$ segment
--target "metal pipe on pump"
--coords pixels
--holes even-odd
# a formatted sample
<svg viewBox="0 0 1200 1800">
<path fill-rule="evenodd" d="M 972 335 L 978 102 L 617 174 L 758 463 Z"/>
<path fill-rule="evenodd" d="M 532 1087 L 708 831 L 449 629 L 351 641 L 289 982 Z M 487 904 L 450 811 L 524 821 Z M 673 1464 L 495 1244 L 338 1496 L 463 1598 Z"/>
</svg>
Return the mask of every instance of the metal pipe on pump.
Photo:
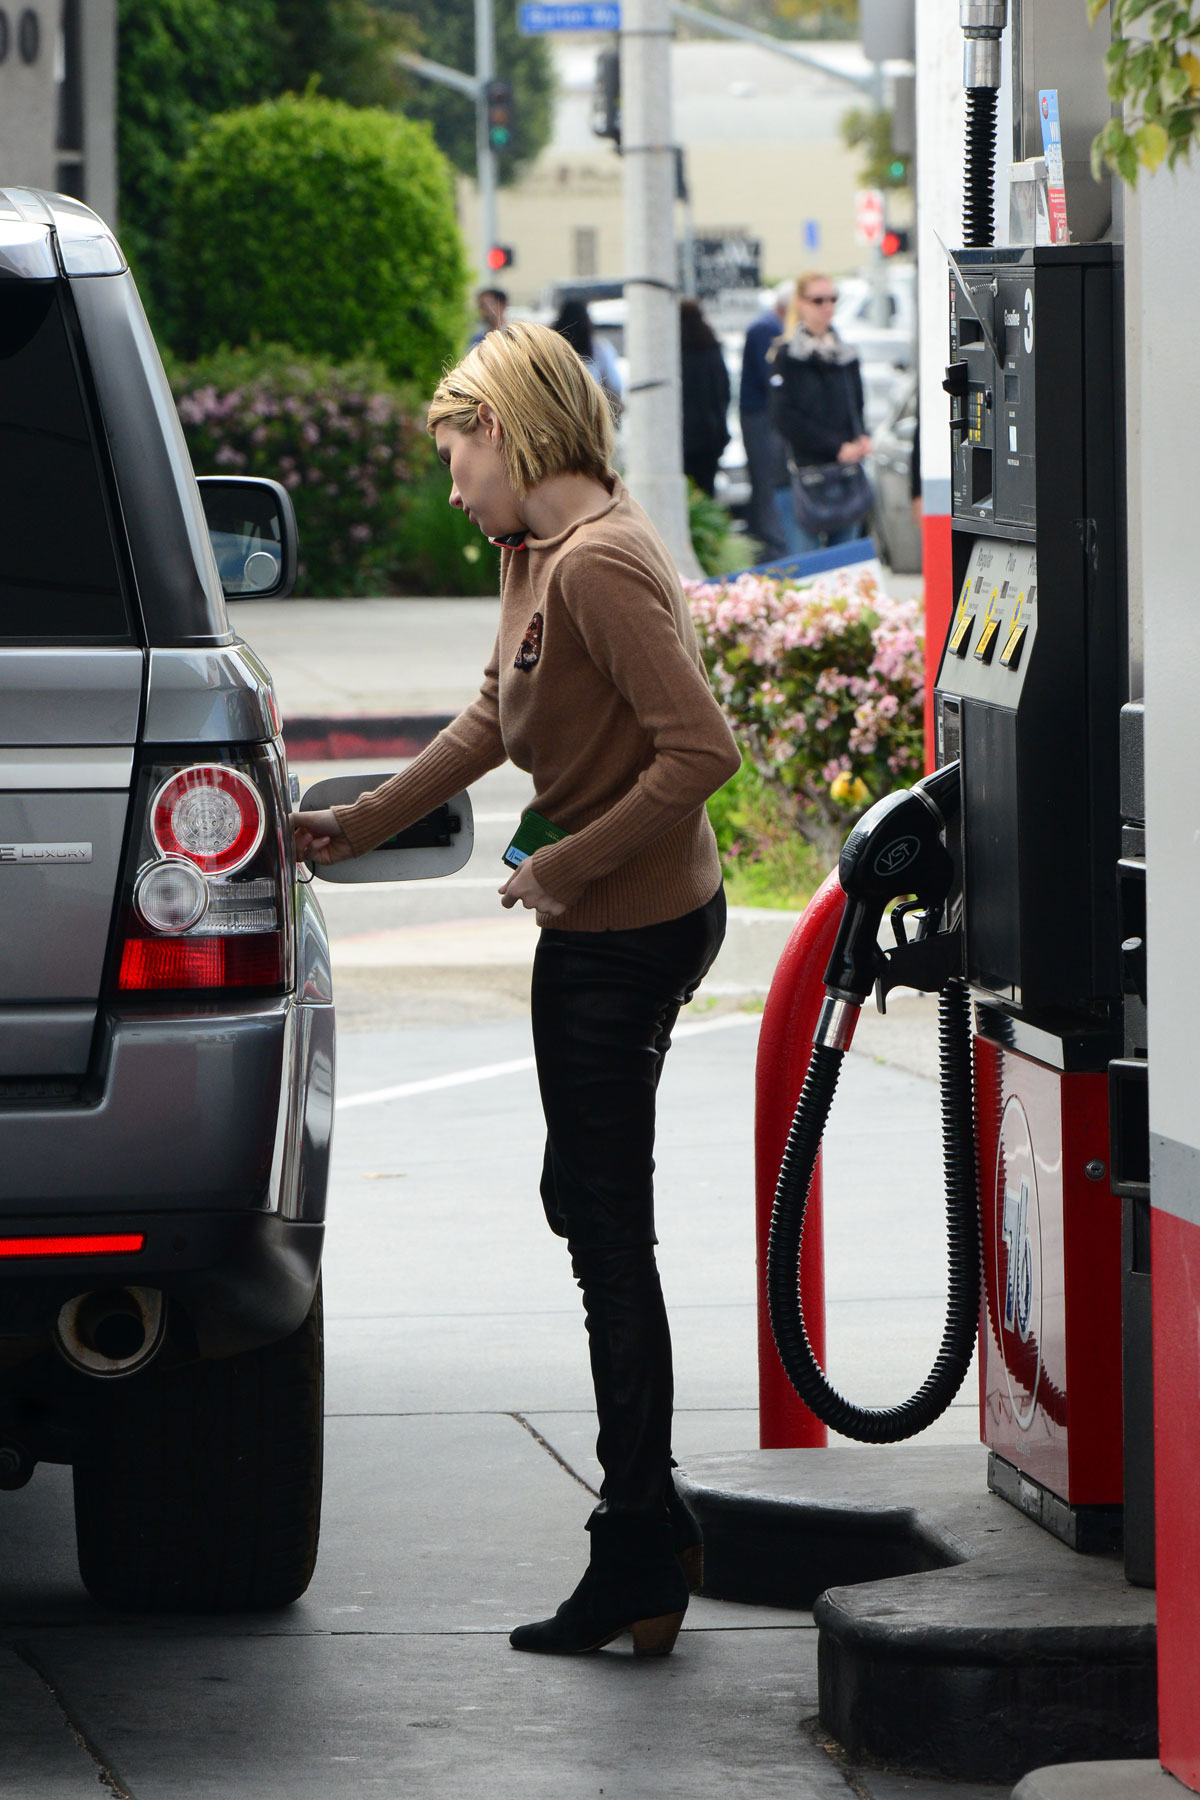
<svg viewBox="0 0 1200 1800">
<path fill-rule="evenodd" d="M 994 240 L 993 198 L 996 142 L 997 95 L 1001 84 L 1001 42 L 1007 19 L 1007 0 L 960 0 L 960 22 L 965 37 L 963 86 L 966 91 L 966 147 L 964 175 L 963 243 L 969 247 L 990 246 Z"/>
</svg>

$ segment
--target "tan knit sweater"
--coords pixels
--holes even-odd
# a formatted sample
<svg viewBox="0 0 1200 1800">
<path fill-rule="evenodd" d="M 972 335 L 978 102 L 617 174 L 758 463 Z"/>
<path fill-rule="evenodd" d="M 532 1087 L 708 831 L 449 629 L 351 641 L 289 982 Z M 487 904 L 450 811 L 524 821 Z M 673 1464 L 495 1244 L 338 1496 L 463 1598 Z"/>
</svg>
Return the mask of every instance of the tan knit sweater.
<svg viewBox="0 0 1200 1800">
<path fill-rule="evenodd" d="M 568 909 L 563 915 L 538 914 L 538 924 L 573 930 L 631 929 L 679 917 L 710 900 L 722 879 L 717 849 L 703 802 L 739 768 L 739 753 L 708 684 L 687 605 L 671 557 L 643 512 L 616 477 L 608 504 L 557 536 L 502 553 L 500 631 L 477 698 L 406 770 L 336 814 L 356 854 L 375 846 L 508 758 L 533 777 L 533 810 L 571 834 L 531 858 L 542 887 Z"/>
</svg>

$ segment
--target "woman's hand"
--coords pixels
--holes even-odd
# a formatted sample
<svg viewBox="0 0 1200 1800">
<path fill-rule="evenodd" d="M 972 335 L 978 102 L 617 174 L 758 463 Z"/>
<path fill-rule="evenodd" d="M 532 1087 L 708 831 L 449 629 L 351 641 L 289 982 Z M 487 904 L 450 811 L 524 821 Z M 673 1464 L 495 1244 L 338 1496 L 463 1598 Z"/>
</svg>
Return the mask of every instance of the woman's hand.
<svg viewBox="0 0 1200 1800">
<path fill-rule="evenodd" d="M 520 903 L 525 907 L 552 916 L 558 916 L 566 911 L 565 905 L 556 900 L 543 889 L 533 867 L 531 858 L 527 858 L 499 890 L 502 905 L 508 909 Z"/>
<path fill-rule="evenodd" d="M 298 862 L 309 860 L 324 865 L 336 863 L 350 858 L 354 853 L 333 811 L 326 809 L 292 813 L 291 820 L 295 853 Z"/>
<path fill-rule="evenodd" d="M 860 463 L 872 448 L 870 438 L 865 434 L 855 439 L 848 441 L 840 446 L 837 456 L 837 461 L 843 464 Z"/>
</svg>

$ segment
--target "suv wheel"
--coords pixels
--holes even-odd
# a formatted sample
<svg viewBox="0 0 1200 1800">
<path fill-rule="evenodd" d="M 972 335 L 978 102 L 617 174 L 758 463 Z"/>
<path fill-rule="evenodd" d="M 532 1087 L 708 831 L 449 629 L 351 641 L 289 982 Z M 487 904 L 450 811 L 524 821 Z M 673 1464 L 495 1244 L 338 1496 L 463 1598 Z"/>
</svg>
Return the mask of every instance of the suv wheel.
<svg viewBox="0 0 1200 1800">
<path fill-rule="evenodd" d="M 320 1519 L 323 1441 L 323 1341 L 320 1285 L 307 1318 L 291 1337 L 251 1352 L 147 1374 L 122 1385 L 96 1444 L 74 1469 L 76 1534 L 80 1574 L 91 1596 L 107 1608 L 132 1611 L 233 1611 L 267 1609 L 290 1604 L 306 1590 L 315 1567 Z"/>
</svg>

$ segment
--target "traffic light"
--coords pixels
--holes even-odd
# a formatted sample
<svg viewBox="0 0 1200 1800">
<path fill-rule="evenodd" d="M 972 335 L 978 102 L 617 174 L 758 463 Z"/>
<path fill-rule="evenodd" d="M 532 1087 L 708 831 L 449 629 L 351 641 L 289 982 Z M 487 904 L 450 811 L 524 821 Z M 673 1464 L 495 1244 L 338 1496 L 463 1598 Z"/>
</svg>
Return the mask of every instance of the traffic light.
<svg viewBox="0 0 1200 1800">
<path fill-rule="evenodd" d="M 621 138 L 620 96 L 620 61 L 617 49 L 605 49 L 598 53 L 592 95 L 591 128 L 594 135 L 611 140 L 619 146 Z"/>
<path fill-rule="evenodd" d="M 909 249 L 910 235 L 907 229 L 888 228 L 880 241 L 880 249 L 884 258 L 895 256 Z"/>
<path fill-rule="evenodd" d="M 513 265 L 515 260 L 514 250 L 510 246 L 494 244 L 487 249 L 485 261 L 490 272 L 497 273 Z"/>
<path fill-rule="evenodd" d="M 890 180 L 899 185 L 904 183 L 907 170 L 907 165 L 905 159 L 896 156 L 888 166 L 888 175 Z"/>
<path fill-rule="evenodd" d="M 497 154 L 510 154 L 514 147 L 513 102 L 512 86 L 508 81 L 496 79 L 486 83 L 485 98 L 488 138 L 491 150 Z"/>
</svg>

